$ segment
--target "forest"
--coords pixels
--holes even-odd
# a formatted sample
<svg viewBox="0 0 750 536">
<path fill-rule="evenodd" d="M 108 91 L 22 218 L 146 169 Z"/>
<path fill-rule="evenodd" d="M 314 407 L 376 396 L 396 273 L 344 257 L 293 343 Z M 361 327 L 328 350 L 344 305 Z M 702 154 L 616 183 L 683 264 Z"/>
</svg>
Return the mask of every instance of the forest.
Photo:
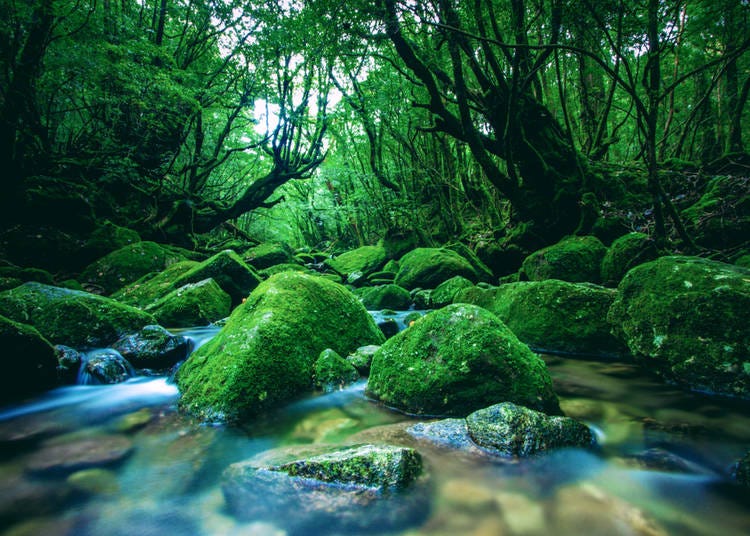
<svg viewBox="0 0 750 536">
<path fill-rule="evenodd" d="M 750 469 L 750 153 L 750 0 L 0 0 L 0 536 L 30 534 L 73 535 L 420 535 L 749 534 Z"/>
</svg>

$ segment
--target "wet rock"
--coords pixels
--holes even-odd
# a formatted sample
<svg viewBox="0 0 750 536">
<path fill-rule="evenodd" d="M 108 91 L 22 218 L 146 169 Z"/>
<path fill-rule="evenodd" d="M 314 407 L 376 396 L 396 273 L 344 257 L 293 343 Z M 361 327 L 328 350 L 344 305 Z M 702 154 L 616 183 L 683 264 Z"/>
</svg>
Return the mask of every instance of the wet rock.
<svg viewBox="0 0 750 536">
<path fill-rule="evenodd" d="M 228 316 L 231 311 L 231 298 L 213 279 L 209 278 L 195 283 L 190 283 L 172 291 L 147 307 L 147 311 L 155 316 L 161 325 L 172 327 L 190 327 L 204 325 L 217 321 Z"/>
<path fill-rule="evenodd" d="M 368 376 L 370 371 L 372 360 L 375 353 L 380 347 L 379 345 L 366 345 L 358 348 L 351 354 L 346 357 L 346 360 L 354 366 L 361 376 Z"/>
<path fill-rule="evenodd" d="M 638 467 L 653 470 L 688 474 L 700 472 L 699 467 L 695 464 L 663 448 L 653 447 L 626 458 L 627 461 Z"/>
<path fill-rule="evenodd" d="M 225 250 L 202 262 L 177 278 L 173 283 L 172 288 L 178 288 L 191 283 L 196 283 L 211 278 L 231 297 L 233 307 L 239 304 L 260 284 L 260 278 L 255 271 L 249 266 L 234 252 L 230 250 Z"/>
<path fill-rule="evenodd" d="M 0 366 L 3 370 L 0 374 L 0 402 L 6 402 L 24 397 L 50 388 L 56 384 L 57 378 L 57 361 L 52 345 L 36 329 L 31 326 L 0 316 Z"/>
<path fill-rule="evenodd" d="M 125 381 L 134 375 L 135 372 L 129 362 L 122 357 L 116 350 L 110 349 L 98 349 L 88 353 L 86 357 L 86 361 L 79 374 L 78 383 L 88 385 L 95 384 L 113 384 Z"/>
<path fill-rule="evenodd" d="M 501 401 L 511 401 L 559 414 L 559 407 L 545 363 L 534 354 L 493 314 L 476 306 L 464 304 L 454 304 L 424 316 L 407 329 L 385 342 L 374 355 L 367 387 L 367 394 L 389 406 L 410 414 L 436 416 L 464 416 L 473 411 Z"/>
<path fill-rule="evenodd" d="M 162 370 L 168 369 L 186 357 L 189 350 L 190 343 L 185 337 L 172 334 L 159 325 L 148 325 L 135 333 L 124 336 L 113 344 L 112 348 L 119 352 L 128 362 L 136 368 Z"/>
<path fill-rule="evenodd" d="M 510 403 L 501 403 L 472 413 L 467 418 L 469 434 L 476 444 L 504 456 L 528 456 L 547 450 L 564 447 L 590 447 L 594 441 L 593 435 L 587 426 L 568 417 L 551 416 Z"/>
<path fill-rule="evenodd" d="M 132 442 L 124 436 L 116 435 L 109 435 L 62 443 L 52 443 L 31 454 L 26 461 L 26 470 L 34 474 L 57 475 L 63 474 L 65 475 L 89 468 L 110 466 L 122 461 L 132 453 L 133 449 Z"/>
<path fill-rule="evenodd" d="M 536 501 L 521 493 L 502 491 L 495 493 L 495 499 L 498 503 L 502 512 L 503 519 L 514 535 L 538 535 L 556 533 L 557 531 L 549 530 L 546 525 L 545 514 L 543 507 L 540 501 Z"/>
<path fill-rule="evenodd" d="M 418 423 L 407 428 L 407 433 L 419 440 L 424 440 L 441 447 L 461 450 L 470 453 L 478 454 L 482 452 L 471 439 L 469 434 L 466 420 L 453 418 L 423 423 Z"/>
<path fill-rule="evenodd" d="M 746 398 L 750 398 L 750 332 L 747 328 L 747 312 L 750 308 L 750 270 L 737 266 L 695 257 L 669 256 L 636 267 L 629 271 L 618 287 L 617 297 L 609 311 L 608 318 L 614 333 L 626 343 L 639 363 L 665 379 L 691 389 Z"/>
<path fill-rule="evenodd" d="M 297 423 L 294 428 L 289 437 L 292 440 L 296 443 L 336 443 L 357 429 L 358 421 L 354 419 L 348 414 L 338 408 L 333 408 L 320 412 L 316 412 Z"/>
<path fill-rule="evenodd" d="M 395 309 L 400 310 L 408 309 L 411 305 L 412 301 L 409 292 L 404 288 L 394 284 L 383 285 L 368 287 L 359 290 L 358 295 L 362 301 L 363 305 L 369 310 Z"/>
<path fill-rule="evenodd" d="M 395 319 L 391 318 L 386 318 L 377 323 L 378 328 L 381 330 L 386 339 L 390 338 L 397 334 L 400 330 L 399 324 Z"/>
<path fill-rule="evenodd" d="M 360 376 L 356 368 L 333 350 L 331 348 L 323 350 L 314 365 L 314 372 L 313 377 L 315 387 L 326 392 L 332 392 L 340 389 L 358 380 Z"/>
<path fill-rule="evenodd" d="M 76 382 L 79 371 L 85 359 L 85 354 L 71 347 L 63 345 L 55 345 L 54 350 L 58 362 L 57 371 L 60 383 L 67 384 L 72 384 Z"/>
<path fill-rule="evenodd" d="M 396 284 L 410 290 L 419 287 L 429 289 L 434 289 L 441 283 L 455 276 L 462 276 L 473 281 L 477 280 L 476 271 L 466 259 L 454 251 L 444 248 L 416 248 L 402 257 L 399 262 L 400 267 L 395 280 Z"/>
<path fill-rule="evenodd" d="M 417 481 L 421 471 L 421 456 L 412 449 L 388 446 L 359 445 L 347 447 L 329 447 L 320 454 L 289 460 L 290 455 L 288 451 L 266 453 L 251 460 L 231 465 L 224 473 L 222 488 L 229 510 L 240 519 L 273 521 L 293 534 L 326 534 L 372 530 L 376 526 L 380 531 L 407 527 L 423 520 L 428 508 L 427 496 Z"/>
<path fill-rule="evenodd" d="M 242 305 L 236 308 L 218 335 L 195 351 L 177 372 L 176 381 L 181 393 L 180 407 L 208 421 L 243 421 L 312 389 L 313 362 L 325 348 L 330 348 L 344 356 L 362 344 L 382 342 L 383 337 L 371 317 L 354 295 L 342 286 L 319 277 L 295 272 L 285 272 L 274 276 L 260 285 Z"/>
<path fill-rule="evenodd" d="M 65 483 L 42 481 L 28 478 L 22 475 L 4 475 L 0 482 L 0 525 L 7 525 L 14 521 L 35 518 L 56 513 L 64 509 L 76 496 L 75 490 L 69 485 Z"/>
<path fill-rule="evenodd" d="M 436 308 L 441 308 L 454 302 L 454 299 L 458 292 L 463 289 L 474 286 L 470 280 L 461 276 L 455 276 L 443 282 L 434 289 L 430 295 L 431 307 Z"/>
<path fill-rule="evenodd" d="M 132 433 L 144 427 L 150 423 L 154 417 L 151 409 L 147 408 L 143 408 L 139 410 L 123 416 L 114 424 L 114 429 L 120 433 Z"/>
<path fill-rule="evenodd" d="M 740 484 L 746 487 L 750 487 L 750 450 L 733 466 L 732 474 L 735 480 Z"/>
<path fill-rule="evenodd" d="M 522 273 L 527 280 L 538 281 L 549 279 L 557 279 L 572 282 L 586 282 L 599 283 L 601 279 L 601 263 L 607 251 L 606 246 L 597 238 L 593 236 L 574 236 L 563 239 L 558 243 L 532 253 L 522 263 Z"/>
<path fill-rule="evenodd" d="M 98 468 L 79 470 L 71 474 L 67 477 L 66 481 L 70 486 L 79 491 L 88 495 L 110 495 L 119 492 L 119 485 L 117 481 L 117 475 L 113 472 L 109 470 Z"/>
</svg>

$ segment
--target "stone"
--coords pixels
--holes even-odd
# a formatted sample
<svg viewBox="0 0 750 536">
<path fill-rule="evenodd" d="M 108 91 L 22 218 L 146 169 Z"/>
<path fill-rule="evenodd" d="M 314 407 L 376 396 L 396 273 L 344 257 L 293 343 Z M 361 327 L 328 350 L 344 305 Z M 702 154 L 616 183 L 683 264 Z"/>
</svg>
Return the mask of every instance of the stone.
<svg viewBox="0 0 750 536">
<path fill-rule="evenodd" d="M 356 368 L 333 350 L 329 348 L 322 351 L 316 362 L 315 360 L 313 377 L 315 387 L 326 392 L 332 392 L 343 388 L 359 379 L 359 374 Z"/>
<path fill-rule="evenodd" d="M 466 259 L 454 251 L 444 248 L 416 248 L 403 256 L 399 261 L 399 270 L 396 276 L 395 283 L 409 290 L 417 288 L 433 289 L 443 282 L 455 276 L 462 276 L 476 282 L 478 278 L 474 268 Z"/>
<path fill-rule="evenodd" d="M 145 308 L 147 312 L 153 314 L 160 324 L 172 328 L 202 326 L 215 322 L 229 316 L 231 309 L 232 299 L 211 277 L 196 283 L 189 283 L 170 292 Z"/>
<path fill-rule="evenodd" d="M 345 279 L 356 273 L 360 274 L 360 277 L 366 277 L 370 274 L 382 268 L 386 261 L 386 253 L 384 248 L 380 246 L 363 246 L 353 250 L 343 253 L 334 258 L 326 259 L 323 263 L 333 270 L 343 278 Z"/>
<path fill-rule="evenodd" d="M 455 304 L 430 313 L 416 321 L 412 326 L 386 341 L 374 355 L 366 391 L 368 395 L 388 406 L 410 414 L 437 416 L 464 416 L 476 410 L 498 402 L 512 401 L 552 413 L 559 413 L 559 407 L 546 366 L 542 360 L 528 349 L 495 315 L 484 309 L 468 304 Z"/>
<path fill-rule="evenodd" d="M 501 455 L 524 457 L 548 450 L 565 447 L 590 447 L 594 441 L 593 435 L 587 426 L 571 418 L 558 416 L 551 416 L 512 403 L 504 402 L 474 412 L 467 417 L 468 432 L 474 442 L 479 446 Z"/>
<path fill-rule="evenodd" d="M 257 270 L 263 270 L 275 265 L 292 262 L 293 258 L 293 251 L 287 244 L 267 242 L 252 247 L 244 251 L 242 255 L 243 261 Z"/>
<path fill-rule="evenodd" d="M 608 249 L 601 263 L 601 273 L 604 284 L 616 286 L 630 269 L 640 264 L 656 259 L 659 255 L 654 241 L 647 234 L 636 232 L 631 232 L 616 239 Z"/>
<path fill-rule="evenodd" d="M 57 370 L 58 362 L 52 345 L 32 326 L 13 321 L 0 315 L 0 365 L 2 369 L 0 376 L 0 402 L 14 401 L 53 387 L 57 381 Z"/>
<path fill-rule="evenodd" d="M 186 358 L 190 347 L 190 341 L 182 336 L 174 335 L 159 325 L 147 325 L 137 332 L 123 337 L 113 344 L 112 348 L 119 352 L 132 366 L 141 369 L 166 370 Z"/>
<path fill-rule="evenodd" d="M 617 289 L 617 296 L 607 316 L 614 333 L 626 343 L 638 362 L 649 370 L 669 381 L 694 390 L 746 398 L 750 397 L 750 332 L 747 328 L 747 312 L 750 308 L 750 270 L 737 266 L 695 257 L 667 256 L 635 267 L 624 277 Z"/>
<path fill-rule="evenodd" d="M 419 440 L 427 441 L 437 446 L 446 448 L 455 449 L 475 454 L 480 452 L 472 440 L 469 434 L 466 419 L 460 418 L 452 418 L 450 419 L 442 419 L 437 421 L 417 423 L 407 428 L 407 433 Z"/>
<path fill-rule="evenodd" d="M 737 461 L 732 470 L 732 475 L 738 484 L 750 488 L 750 451 L 748 451 L 742 458 Z"/>
<path fill-rule="evenodd" d="M 586 282 L 599 283 L 601 279 L 601 263 L 607 251 L 606 246 L 597 238 L 593 236 L 571 236 L 561 240 L 557 243 L 537 251 L 527 256 L 522 265 L 522 273 L 525 279 L 536 281 L 548 279 L 558 279 L 573 282 Z"/>
<path fill-rule="evenodd" d="M 53 443 L 34 452 L 26 460 L 26 471 L 36 475 L 68 475 L 85 469 L 110 466 L 121 462 L 133 452 L 133 443 L 125 437 L 120 435 L 104 435 L 84 439 L 71 441 L 63 443 Z"/>
<path fill-rule="evenodd" d="M 351 354 L 346 357 L 347 361 L 352 364 L 361 376 L 369 376 L 370 369 L 373 357 L 375 353 L 379 348 L 379 345 L 365 345 L 358 348 Z"/>
<path fill-rule="evenodd" d="M 254 270 L 249 266 L 234 252 L 230 250 L 224 250 L 195 266 L 175 280 L 172 288 L 178 288 L 190 283 L 197 283 L 205 279 L 213 278 L 216 282 L 232 299 L 232 307 L 240 304 L 260 282 L 260 278 Z"/>
<path fill-rule="evenodd" d="M 120 355 L 116 350 L 107 348 L 94 350 L 90 352 L 86 355 L 84 364 L 80 370 L 77 383 L 88 385 L 111 384 L 120 383 L 134 376 L 135 372 L 133 368 L 127 360 Z"/>
<path fill-rule="evenodd" d="M 180 407 L 204 420 L 233 422 L 245 420 L 309 391 L 312 385 L 313 365 L 322 350 L 330 348 L 343 356 L 363 345 L 383 342 L 383 337 L 371 317 L 354 295 L 343 286 L 320 277 L 294 272 L 283 272 L 272 277 L 257 287 L 244 303 L 236 308 L 221 331 L 211 340 L 196 350 L 177 372 L 176 381 L 181 393 Z"/>
<path fill-rule="evenodd" d="M 120 490 L 116 474 L 109 470 L 101 468 L 92 468 L 90 469 L 84 469 L 73 473 L 67 477 L 66 481 L 71 487 L 88 495 L 114 495 Z"/>
<path fill-rule="evenodd" d="M 115 341 L 124 334 L 136 331 L 143 326 L 156 323 L 155 319 L 149 314 L 111 299 L 81 291 L 66 289 L 30 282 L 10 290 L 0 292 L 0 313 L 16 321 L 31 324 L 48 340 L 54 344 L 61 344 L 79 349 L 89 347 L 103 347 Z"/>
<path fill-rule="evenodd" d="M 394 284 L 385 284 L 383 285 L 362 288 L 358 294 L 364 306 L 369 310 L 376 310 L 389 309 L 404 310 L 409 308 L 412 303 L 410 293 L 404 288 Z"/>
<path fill-rule="evenodd" d="M 158 300 L 177 288 L 175 282 L 186 273 L 199 265 L 198 262 L 188 260 L 176 263 L 171 265 L 161 272 L 150 273 L 112 294 L 112 298 L 122 303 L 143 309 L 150 307 Z"/>
<path fill-rule="evenodd" d="M 454 299 L 461 289 L 475 286 L 472 282 L 464 277 L 460 276 L 456 276 L 445 281 L 436 287 L 430 294 L 430 305 L 435 308 L 440 308 L 455 302 Z"/>
<path fill-rule="evenodd" d="M 746 243 L 746 237 L 750 235 L 750 183 L 746 175 L 741 174 L 736 176 L 730 175 L 720 175 L 712 178 L 707 185 L 704 193 L 696 203 L 681 211 L 681 215 L 684 220 L 687 231 L 699 245 L 714 250 L 718 249 L 723 250 L 735 248 Z"/>
<path fill-rule="evenodd" d="M 66 384 L 74 384 L 77 379 L 79 370 L 84 361 L 85 356 L 84 353 L 70 347 L 63 345 L 55 345 L 54 349 L 58 364 L 57 367 L 58 378 L 61 383 Z"/>
</svg>

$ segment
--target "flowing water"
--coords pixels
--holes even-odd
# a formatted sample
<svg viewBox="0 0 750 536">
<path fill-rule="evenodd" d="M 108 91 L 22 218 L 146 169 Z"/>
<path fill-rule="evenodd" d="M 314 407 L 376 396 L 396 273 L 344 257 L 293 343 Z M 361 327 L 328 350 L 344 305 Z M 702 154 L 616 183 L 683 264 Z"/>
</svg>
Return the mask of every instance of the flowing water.
<svg viewBox="0 0 750 536">
<path fill-rule="evenodd" d="M 416 420 L 380 407 L 364 398 L 364 381 L 334 393 L 307 397 L 240 429 L 201 425 L 176 412 L 177 388 L 164 377 L 144 377 L 106 386 L 83 385 L 60 388 L 20 405 L 0 409 L 0 529 L 3 535 L 268 535 L 284 533 L 271 522 L 238 522 L 226 511 L 220 487 L 222 471 L 230 464 L 275 447 L 316 443 L 385 442 L 412 445 L 422 453 L 429 476 L 431 512 L 418 526 L 405 527 L 396 534 L 485 535 L 664 534 L 726 536 L 750 534 L 749 494 L 728 482 L 731 463 L 750 447 L 750 407 L 746 403 L 708 398 L 658 383 L 631 364 L 545 356 L 566 414 L 587 422 L 598 434 L 596 450 L 567 449 L 520 461 L 499 459 L 479 452 L 458 452 L 415 440 L 404 430 Z M 213 328 L 186 332 L 197 346 L 217 331 Z"/>
</svg>

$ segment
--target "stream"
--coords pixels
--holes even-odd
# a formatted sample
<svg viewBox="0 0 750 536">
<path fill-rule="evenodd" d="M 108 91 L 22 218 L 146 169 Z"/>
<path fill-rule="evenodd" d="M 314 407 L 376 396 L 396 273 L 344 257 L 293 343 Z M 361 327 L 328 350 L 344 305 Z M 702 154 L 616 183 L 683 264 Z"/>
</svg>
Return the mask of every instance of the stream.
<svg viewBox="0 0 750 536">
<path fill-rule="evenodd" d="M 272 535 L 285 534 L 270 522 L 239 522 L 226 511 L 220 485 L 222 472 L 228 465 L 275 447 L 316 443 L 387 442 L 415 446 L 423 456 L 431 490 L 431 510 L 425 521 L 395 533 L 407 535 L 569 535 L 614 534 L 745 535 L 750 533 L 749 493 L 729 483 L 730 466 L 750 447 L 750 403 L 706 397 L 659 383 L 632 364 L 544 355 L 565 413 L 587 423 L 597 433 L 598 445 L 594 450 L 566 449 L 519 461 L 497 458 L 478 451 L 458 452 L 416 439 L 405 431 L 415 420 L 366 400 L 364 380 L 337 392 L 306 397 L 241 428 L 201 425 L 176 411 L 177 389 L 166 377 L 138 377 L 117 385 L 78 385 L 59 388 L 18 405 L 0 408 L 0 535 Z M 199 345 L 215 334 L 217 327 L 180 331 Z M 57 461 L 66 447 L 66 459 L 81 462 L 62 466 Z M 86 458 L 100 456 L 100 463 L 93 464 Z"/>
</svg>

